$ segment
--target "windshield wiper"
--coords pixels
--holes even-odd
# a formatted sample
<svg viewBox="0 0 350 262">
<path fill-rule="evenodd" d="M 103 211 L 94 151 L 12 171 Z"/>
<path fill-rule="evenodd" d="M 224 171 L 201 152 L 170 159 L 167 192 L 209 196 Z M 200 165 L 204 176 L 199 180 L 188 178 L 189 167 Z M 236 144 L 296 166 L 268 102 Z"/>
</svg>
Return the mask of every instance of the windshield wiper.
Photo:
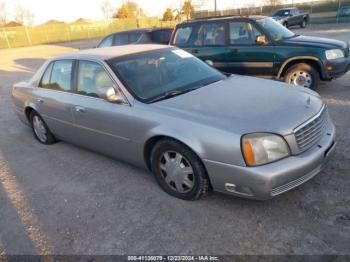
<svg viewBox="0 0 350 262">
<path fill-rule="evenodd" d="M 201 87 L 202 86 L 196 86 L 196 87 L 184 90 L 175 90 L 169 91 L 160 96 L 153 99 L 147 102 L 149 103 L 153 103 L 158 101 L 163 100 L 180 95 L 186 93 L 193 91 Z"/>
</svg>

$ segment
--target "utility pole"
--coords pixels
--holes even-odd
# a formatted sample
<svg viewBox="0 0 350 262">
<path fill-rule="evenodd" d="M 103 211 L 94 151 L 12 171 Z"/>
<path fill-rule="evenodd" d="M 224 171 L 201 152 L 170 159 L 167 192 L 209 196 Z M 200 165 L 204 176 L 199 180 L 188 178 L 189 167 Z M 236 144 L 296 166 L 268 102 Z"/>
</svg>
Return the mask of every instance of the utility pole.
<svg viewBox="0 0 350 262">
<path fill-rule="evenodd" d="M 214 0 L 214 16 L 218 15 L 217 14 L 217 0 Z"/>
</svg>

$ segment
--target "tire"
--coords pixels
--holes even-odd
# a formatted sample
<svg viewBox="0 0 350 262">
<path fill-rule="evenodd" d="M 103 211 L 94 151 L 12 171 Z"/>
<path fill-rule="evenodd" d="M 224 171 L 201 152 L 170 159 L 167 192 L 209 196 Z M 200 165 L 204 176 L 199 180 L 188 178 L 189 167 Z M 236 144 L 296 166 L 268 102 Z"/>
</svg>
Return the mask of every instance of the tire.
<svg viewBox="0 0 350 262">
<path fill-rule="evenodd" d="M 285 82 L 296 86 L 299 86 L 312 89 L 316 89 L 317 88 L 320 81 L 320 76 L 316 69 L 312 66 L 308 64 L 304 63 L 300 63 L 292 66 L 286 71 L 284 79 Z"/>
<path fill-rule="evenodd" d="M 306 28 L 307 24 L 307 23 L 306 19 L 303 19 L 302 23 L 300 25 L 301 28 Z"/>
<path fill-rule="evenodd" d="M 52 144 L 56 142 L 56 140 L 54 136 L 42 118 L 36 111 L 32 111 L 30 114 L 30 121 L 34 136 L 40 143 L 48 145 Z"/>
<path fill-rule="evenodd" d="M 171 139 L 162 139 L 153 147 L 151 154 L 151 168 L 157 182 L 164 191 L 170 195 L 185 200 L 197 200 L 207 195 L 209 190 L 209 179 L 203 164 L 196 154 L 186 146 L 179 142 Z"/>
<path fill-rule="evenodd" d="M 286 22 L 284 22 L 283 25 L 284 26 L 287 28 L 288 28 L 288 23 Z"/>
</svg>

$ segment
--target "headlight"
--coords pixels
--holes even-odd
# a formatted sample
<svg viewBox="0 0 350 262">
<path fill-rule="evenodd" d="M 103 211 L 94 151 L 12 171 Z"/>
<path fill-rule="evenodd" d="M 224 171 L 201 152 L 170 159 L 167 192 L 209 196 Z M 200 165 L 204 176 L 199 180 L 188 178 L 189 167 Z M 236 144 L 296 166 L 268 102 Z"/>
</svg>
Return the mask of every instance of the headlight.
<svg viewBox="0 0 350 262">
<path fill-rule="evenodd" d="M 326 50 L 325 55 L 326 53 L 326 58 L 329 60 L 331 60 L 339 58 L 343 58 L 344 56 L 344 52 L 340 49 L 334 49 L 330 50 Z"/>
<path fill-rule="evenodd" d="M 280 136 L 272 134 L 264 133 L 256 133 L 242 136 L 242 150 L 247 166 L 253 166 L 265 164 L 278 160 L 290 155 L 289 147 L 284 139 Z"/>
</svg>

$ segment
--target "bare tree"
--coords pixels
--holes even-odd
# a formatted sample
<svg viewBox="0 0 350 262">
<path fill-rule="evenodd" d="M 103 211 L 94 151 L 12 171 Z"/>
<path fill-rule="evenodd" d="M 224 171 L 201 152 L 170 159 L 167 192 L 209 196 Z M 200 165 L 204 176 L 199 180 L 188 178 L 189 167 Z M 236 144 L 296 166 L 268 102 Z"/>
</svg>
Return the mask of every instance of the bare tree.
<svg viewBox="0 0 350 262">
<path fill-rule="evenodd" d="M 26 13 L 26 9 L 23 6 L 17 5 L 15 7 L 14 17 L 14 21 L 22 25 L 24 25 Z"/>
<path fill-rule="evenodd" d="M 264 0 L 264 4 L 268 6 L 272 6 L 281 5 L 283 2 L 283 0 Z"/>
<path fill-rule="evenodd" d="M 109 19 L 113 17 L 114 9 L 114 8 L 110 1 L 108 0 L 106 0 L 101 3 L 101 11 L 105 19 Z"/>
<path fill-rule="evenodd" d="M 5 2 L 1 1 L 0 2 L 0 26 L 4 26 L 2 25 L 6 24 L 7 20 L 7 14 Z"/>
<path fill-rule="evenodd" d="M 33 12 L 29 9 L 19 5 L 17 5 L 16 7 L 15 5 L 14 20 L 14 21 L 20 24 L 28 26 L 32 26 L 34 22 L 34 16 Z"/>
<path fill-rule="evenodd" d="M 34 19 L 35 17 L 33 13 L 30 9 L 26 9 L 25 14 L 25 22 L 24 20 L 25 25 L 30 26 L 32 26 L 34 23 Z"/>
</svg>

